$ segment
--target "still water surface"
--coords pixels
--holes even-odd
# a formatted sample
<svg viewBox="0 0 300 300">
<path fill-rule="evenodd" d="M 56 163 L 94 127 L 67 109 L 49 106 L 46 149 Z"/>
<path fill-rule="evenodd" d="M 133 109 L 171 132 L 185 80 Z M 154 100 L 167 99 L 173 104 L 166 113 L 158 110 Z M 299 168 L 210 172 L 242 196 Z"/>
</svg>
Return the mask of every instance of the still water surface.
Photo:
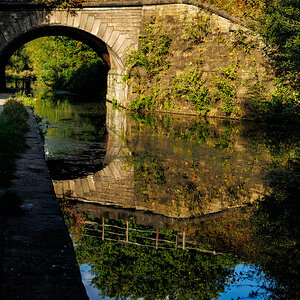
<svg viewBox="0 0 300 300">
<path fill-rule="evenodd" d="M 125 111 L 113 108 L 110 104 L 88 103 L 78 104 L 68 97 L 47 95 L 37 103 L 35 112 L 42 117 L 47 131 L 45 138 L 45 150 L 56 194 L 60 201 L 67 225 L 72 237 L 86 290 L 91 299 L 297 299 L 299 295 L 299 171 L 299 153 L 300 145 L 299 132 L 292 128 L 275 128 L 249 123 L 202 119 L 190 116 L 170 115 L 149 115 L 129 114 Z"/>
</svg>

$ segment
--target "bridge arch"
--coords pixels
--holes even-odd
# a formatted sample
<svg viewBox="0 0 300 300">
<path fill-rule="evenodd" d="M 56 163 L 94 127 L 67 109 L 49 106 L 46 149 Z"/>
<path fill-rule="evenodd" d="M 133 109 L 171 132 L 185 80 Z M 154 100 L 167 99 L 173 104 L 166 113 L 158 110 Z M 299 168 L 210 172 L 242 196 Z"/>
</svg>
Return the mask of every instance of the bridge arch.
<svg viewBox="0 0 300 300">
<path fill-rule="evenodd" d="M 121 101 L 121 98 L 126 98 L 126 88 L 119 86 L 120 82 L 115 77 L 125 73 L 125 64 L 126 50 L 129 48 L 135 49 L 137 45 L 138 32 L 133 33 L 127 30 L 120 30 L 120 26 L 116 26 L 117 19 L 114 15 L 114 11 L 105 12 L 105 14 L 96 14 L 92 11 L 86 10 L 76 10 L 71 12 L 63 10 L 29 10 L 25 12 L 15 11 L 4 17 L 5 27 L 0 34 L 0 88 L 5 89 L 5 66 L 13 53 L 22 45 L 32 40 L 40 37 L 54 35 L 67 36 L 76 40 L 80 40 L 95 50 L 104 61 L 110 70 L 108 76 L 108 90 L 109 98 L 116 98 Z"/>
</svg>

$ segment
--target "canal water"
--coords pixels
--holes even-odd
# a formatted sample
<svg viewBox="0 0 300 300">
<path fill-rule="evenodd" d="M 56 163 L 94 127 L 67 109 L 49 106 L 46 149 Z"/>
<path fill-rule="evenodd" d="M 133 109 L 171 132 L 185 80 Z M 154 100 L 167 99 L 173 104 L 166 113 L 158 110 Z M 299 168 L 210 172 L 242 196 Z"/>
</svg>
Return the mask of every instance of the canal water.
<svg viewBox="0 0 300 300">
<path fill-rule="evenodd" d="M 149 115 L 131 114 L 108 103 L 77 102 L 69 96 L 46 94 L 37 101 L 35 113 L 41 117 L 45 141 L 45 151 L 53 182 L 75 249 L 83 280 L 90 299 L 297 299 L 299 295 L 299 190 L 300 172 L 299 155 L 300 144 L 299 131 L 292 128 L 281 128 L 252 123 L 210 119 L 180 115 Z"/>
</svg>

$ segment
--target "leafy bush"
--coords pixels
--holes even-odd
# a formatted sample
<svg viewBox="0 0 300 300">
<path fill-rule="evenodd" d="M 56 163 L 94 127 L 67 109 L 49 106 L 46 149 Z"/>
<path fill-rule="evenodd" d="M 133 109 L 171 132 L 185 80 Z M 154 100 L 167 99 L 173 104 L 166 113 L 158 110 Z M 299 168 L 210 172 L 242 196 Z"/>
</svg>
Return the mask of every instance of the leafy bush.
<svg viewBox="0 0 300 300">
<path fill-rule="evenodd" d="M 137 111 L 146 110 L 150 110 L 155 107 L 155 103 L 154 98 L 152 94 L 144 95 L 146 94 L 141 93 L 138 98 L 134 99 L 130 104 L 130 109 Z"/>
<path fill-rule="evenodd" d="M 36 103 L 36 98 L 35 98 L 31 95 L 26 95 L 25 93 L 19 92 L 15 94 L 15 100 L 21 103 L 26 106 L 33 108 L 35 107 Z"/>
<path fill-rule="evenodd" d="M 165 33 L 161 29 L 161 25 L 155 23 L 155 17 L 151 17 L 150 21 L 144 23 L 144 33 L 139 36 L 139 49 L 131 52 L 128 57 L 127 61 L 129 68 L 131 72 L 138 67 L 145 71 L 146 75 L 150 78 L 152 78 L 161 71 L 169 68 L 170 62 L 166 58 L 167 55 L 170 54 L 170 46 L 172 41 L 170 37 Z"/>
<path fill-rule="evenodd" d="M 230 116 L 232 114 L 236 112 L 237 106 L 236 107 L 237 99 L 237 93 L 235 83 L 239 80 L 236 74 L 236 70 L 238 66 L 238 64 L 235 65 L 231 65 L 226 68 L 219 68 L 220 74 L 216 76 L 214 80 L 213 85 L 215 87 L 214 91 L 213 96 L 216 101 L 221 103 L 222 109 L 226 116 Z"/>
<path fill-rule="evenodd" d="M 300 113 L 300 101 L 299 94 L 288 85 L 287 85 L 285 81 L 277 79 L 275 91 L 271 93 L 267 93 L 264 85 L 259 81 L 252 85 L 248 87 L 248 95 L 250 103 L 249 107 L 252 111 L 252 116 L 263 121 L 270 122 L 274 122 L 289 123 L 299 121 Z"/>
<path fill-rule="evenodd" d="M 60 7 L 65 9 L 69 9 L 74 7 L 78 7 L 81 6 L 82 3 L 86 2 L 86 0 L 34 0 L 34 3 L 44 5 L 50 7 Z"/>
<path fill-rule="evenodd" d="M 5 187 L 9 186 L 13 177 L 13 173 L 15 168 L 15 160 L 18 154 L 25 150 L 25 133 L 27 129 L 27 123 L 26 123 L 28 116 L 26 109 L 21 104 L 14 100 L 10 100 L 5 104 L 3 112 L 0 115 L 0 185 Z"/>
<path fill-rule="evenodd" d="M 264 6 L 263 7 L 262 14 L 260 18 L 260 33 L 264 38 L 268 45 L 272 46 L 271 57 L 276 62 L 278 69 L 278 74 L 284 74 L 292 79 L 289 83 L 294 86 L 299 88 L 300 66 L 299 62 L 300 60 L 300 33 L 299 29 L 300 25 L 300 8 L 299 1 L 295 0 L 261 0 Z"/>
<path fill-rule="evenodd" d="M 4 108 L 2 114 L 4 121 L 24 132 L 28 129 L 27 121 L 28 117 L 28 113 L 25 108 L 22 104 L 15 100 L 9 100 L 4 106 Z"/>
<path fill-rule="evenodd" d="M 203 113 L 208 112 L 211 108 L 211 96 L 207 87 L 204 85 L 205 81 L 202 77 L 203 73 L 201 67 L 198 63 L 196 66 L 191 68 L 187 70 L 179 77 L 175 77 L 173 80 L 171 90 L 172 88 L 172 95 L 175 99 L 179 98 L 183 99 L 188 102 L 192 103 L 197 109 L 199 111 Z"/>
</svg>

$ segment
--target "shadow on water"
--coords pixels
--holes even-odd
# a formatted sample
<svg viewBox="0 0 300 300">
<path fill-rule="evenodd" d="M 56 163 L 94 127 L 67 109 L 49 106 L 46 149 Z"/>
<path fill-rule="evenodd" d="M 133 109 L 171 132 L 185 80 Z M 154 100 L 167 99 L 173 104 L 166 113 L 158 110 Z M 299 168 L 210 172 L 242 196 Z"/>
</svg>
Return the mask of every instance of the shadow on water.
<svg viewBox="0 0 300 300">
<path fill-rule="evenodd" d="M 45 139 L 46 152 L 53 179 L 53 184 L 74 243 L 84 282 L 91 299 L 299 299 L 299 189 L 300 173 L 299 162 L 300 146 L 299 131 L 294 128 L 277 129 L 251 123 L 210 120 L 178 115 L 131 115 L 108 104 L 105 112 L 95 104 L 85 103 L 79 105 L 63 97 L 52 99 L 46 98 L 37 105 L 36 111 L 46 118 L 48 129 Z"/>
</svg>

